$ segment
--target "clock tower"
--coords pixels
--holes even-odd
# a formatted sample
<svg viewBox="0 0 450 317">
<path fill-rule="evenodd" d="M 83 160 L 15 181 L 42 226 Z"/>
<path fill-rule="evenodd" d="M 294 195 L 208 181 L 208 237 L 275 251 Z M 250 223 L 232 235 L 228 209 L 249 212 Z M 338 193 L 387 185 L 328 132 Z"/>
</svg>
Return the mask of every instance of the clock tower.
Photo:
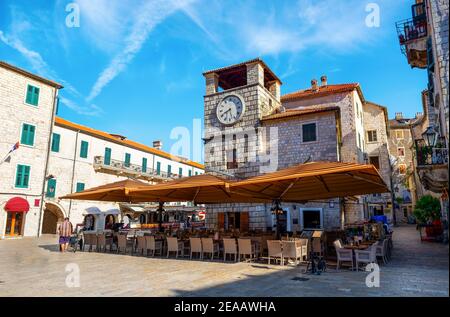
<svg viewBox="0 0 450 317">
<path fill-rule="evenodd" d="M 205 166 L 206 172 L 231 179 L 239 180 L 259 175 L 262 162 L 261 157 L 261 150 L 265 148 L 265 132 L 260 129 L 261 125 L 260 121 L 262 117 L 276 112 L 282 107 L 280 101 L 280 90 L 281 82 L 278 78 L 262 60 L 258 58 L 249 61 L 209 71 L 203 73 L 206 81 L 206 93 L 204 97 L 205 149 Z M 228 204 L 224 205 L 207 205 L 207 225 L 211 228 L 220 229 L 223 220 L 227 224 L 227 214 L 243 212 L 248 213 L 248 228 L 242 229 L 266 229 L 267 206 L 259 204 Z M 236 222 L 242 227 L 242 220 Z M 222 215 L 217 213 L 225 213 L 225 221 Z"/>
</svg>

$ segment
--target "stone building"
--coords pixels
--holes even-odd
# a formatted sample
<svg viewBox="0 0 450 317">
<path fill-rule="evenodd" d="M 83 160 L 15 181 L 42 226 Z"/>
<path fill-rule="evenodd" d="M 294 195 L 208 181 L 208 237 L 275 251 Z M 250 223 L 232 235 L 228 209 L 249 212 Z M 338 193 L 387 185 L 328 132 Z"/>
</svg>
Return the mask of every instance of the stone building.
<svg viewBox="0 0 450 317">
<path fill-rule="evenodd" d="M 449 2 L 445 0 L 416 0 L 412 7 L 412 17 L 398 22 L 397 27 L 401 49 L 412 68 L 426 69 L 427 73 L 428 83 L 426 91 L 422 93 L 422 97 L 426 96 L 426 100 L 423 100 L 425 118 L 420 120 L 420 124 L 416 124 L 414 129 L 415 165 L 420 182 L 425 191 L 433 192 L 435 196 L 440 198 L 443 212 L 443 218 L 448 220 L 448 153 L 449 131 L 449 100 L 448 92 L 449 70 Z"/>
<path fill-rule="evenodd" d="M 328 85 L 327 78 L 322 76 L 320 86 L 317 81 L 313 80 L 310 88 L 281 96 L 280 91 L 281 82 L 262 60 L 256 59 L 242 63 L 209 71 L 203 74 L 206 80 L 205 111 L 205 172 L 218 174 L 236 180 L 250 177 L 311 161 L 335 161 L 365 163 L 366 139 L 363 105 L 366 103 L 359 84 Z M 307 228 L 339 228 L 344 224 L 361 220 L 368 217 L 367 197 L 353 197 L 349 199 L 335 199 L 297 204 L 284 203 L 282 208 L 286 211 L 283 220 L 286 231 L 297 231 Z M 275 224 L 270 204 L 224 204 L 220 205 L 207 205 L 207 225 L 212 228 L 229 228 L 271 230 Z M 386 128 L 379 132 L 386 147 Z M 380 160 L 384 162 L 388 159 L 383 151 Z M 381 125 L 386 125 L 386 118 Z M 390 179 L 386 173 L 385 179 Z"/>
<path fill-rule="evenodd" d="M 0 62 L 0 136 L 0 154 L 4 156 L 0 164 L 0 237 L 35 236 L 41 233 L 55 233 L 57 225 L 64 217 L 69 217 L 73 224 L 82 223 L 85 215 L 108 210 L 117 214 L 119 206 L 114 203 L 62 200 L 59 197 L 88 188 L 129 178 L 141 180 L 145 182 L 152 183 L 204 173 L 203 165 L 183 158 L 172 155 L 160 149 L 161 142 L 154 142 L 154 148 L 128 139 L 124 136 L 109 133 L 80 125 L 56 116 L 57 95 L 61 85 L 40 77 L 8 64 Z M 15 143 L 19 142 L 19 149 L 9 152 Z M 102 213 L 105 217 L 109 213 Z"/>
</svg>

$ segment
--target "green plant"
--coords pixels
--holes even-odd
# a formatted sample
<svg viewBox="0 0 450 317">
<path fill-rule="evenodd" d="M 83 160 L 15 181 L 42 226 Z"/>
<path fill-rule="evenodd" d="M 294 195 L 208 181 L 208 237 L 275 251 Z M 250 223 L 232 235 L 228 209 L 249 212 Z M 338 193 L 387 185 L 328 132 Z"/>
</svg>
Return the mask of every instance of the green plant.
<svg viewBox="0 0 450 317">
<path fill-rule="evenodd" d="M 440 201 L 436 198 L 435 198 L 430 195 L 425 195 L 418 200 L 415 206 L 414 211 L 414 215 L 420 223 L 425 223 L 431 218 L 432 221 L 440 219 L 441 215 L 441 208 Z"/>
<path fill-rule="evenodd" d="M 395 199 L 398 205 L 401 205 L 403 202 L 404 201 L 402 197 L 399 197 L 395 198 Z"/>
</svg>

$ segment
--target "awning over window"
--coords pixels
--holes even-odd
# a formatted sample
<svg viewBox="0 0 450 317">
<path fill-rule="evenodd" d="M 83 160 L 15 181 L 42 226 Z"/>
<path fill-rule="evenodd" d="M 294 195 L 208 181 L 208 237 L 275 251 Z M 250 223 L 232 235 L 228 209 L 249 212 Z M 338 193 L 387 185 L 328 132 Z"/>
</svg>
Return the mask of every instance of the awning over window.
<svg viewBox="0 0 450 317">
<path fill-rule="evenodd" d="M 28 202 L 26 199 L 19 197 L 13 197 L 15 198 L 11 198 L 6 204 L 4 208 L 6 212 L 28 212 L 30 207 Z"/>
</svg>

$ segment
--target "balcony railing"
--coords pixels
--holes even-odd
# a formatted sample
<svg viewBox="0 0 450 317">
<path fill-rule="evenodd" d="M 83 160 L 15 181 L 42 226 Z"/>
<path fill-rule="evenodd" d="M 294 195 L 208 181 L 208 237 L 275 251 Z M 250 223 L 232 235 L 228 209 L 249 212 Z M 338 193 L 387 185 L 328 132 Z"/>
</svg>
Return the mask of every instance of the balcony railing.
<svg viewBox="0 0 450 317">
<path fill-rule="evenodd" d="M 402 48 L 403 53 L 405 49 L 404 47 L 409 41 L 416 40 L 422 38 L 427 37 L 427 22 L 426 17 L 422 18 L 416 18 L 411 19 L 403 20 L 396 23 L 397 31 L 399 39 L 400 44 Z"/>
<path fill-rule="evenodd" d="M 417 166 L 422 166 L 443 165 L 448 164 L 448 149 L 443 147 L 433 147 L 427 146 L 423 140 L 416 140 Z"/>
<path fill-rule="evenodd" d="M 134 175 L 138 177 L 162 179 L 170 179 L 177 178 L 179 175 L 171 173 L 170 175 L 166 172 L 162 171 L 158 171 L 152 168 L 147 167 L 145 171 L 141 165 L 133 164 L 127 162 L 111 159 L 108 165 L 105 161 L 103 156 L 94 156 L 94 168 L 108 170 L 118 174 L 127 174 Z"/>
</svg>

